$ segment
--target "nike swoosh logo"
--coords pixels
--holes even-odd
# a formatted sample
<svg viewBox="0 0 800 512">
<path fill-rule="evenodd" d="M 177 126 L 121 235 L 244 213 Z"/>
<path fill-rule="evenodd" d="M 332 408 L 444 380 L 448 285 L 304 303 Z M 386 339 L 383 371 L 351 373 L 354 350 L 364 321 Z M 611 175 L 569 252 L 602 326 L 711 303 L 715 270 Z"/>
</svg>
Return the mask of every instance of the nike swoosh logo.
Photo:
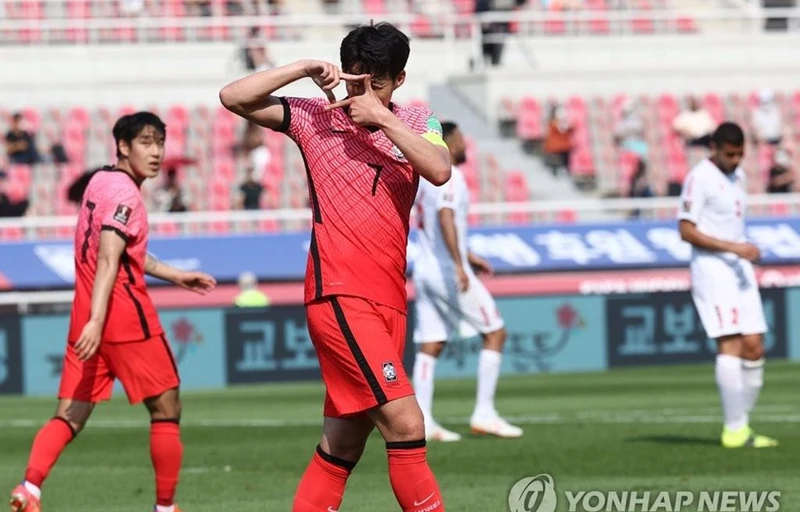
<svg viewBox="0 0 800 512">
<path fill-rule="evenodd" d="M 429 496 L 422 500 L 418 502 L 416 501 L 414 501 L 414 507 L 419 506 L 423 504 L 429 500 L 434 496 L 435 492 L 434 490 Z"/>
<path fill-rule="evenodd" d="M 327 510 L 327 512 L 338 512 L 338 510 L 336 510 L 329 506 Z"/>
</svg>

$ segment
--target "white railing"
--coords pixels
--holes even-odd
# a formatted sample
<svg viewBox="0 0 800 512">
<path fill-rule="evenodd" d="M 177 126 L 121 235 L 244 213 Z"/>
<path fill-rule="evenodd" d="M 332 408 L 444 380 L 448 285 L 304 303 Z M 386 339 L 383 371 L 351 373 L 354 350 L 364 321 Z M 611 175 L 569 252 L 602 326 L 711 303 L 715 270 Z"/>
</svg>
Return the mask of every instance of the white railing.
<svg viewBox="0 0 800 512">
<path fill-rule="evenodd" d="M 582 222 L 633 220 L 631 214 L 635 211 L 639 212 L 638 219 L 674 219 L 680 202 L 678 198 L 643 198 L 639 199 L 594 199 L 518 202 L 477 203 L 471 206 L 470 214 L 478 217 L 477 225 L 494 225 L 511 223 Z M 179 236 L 212 235 L 222 233 L 241 233 L 288 232 L 309 229 L 311 214 L 309 209 L 279 209 L 274 210 L 240 211 L 215 211 L 157 214 L 150 214 L 151 233 L 155 235 Z M 0 242 L 15 240 L 41 240 L 70 237 L 76 222 L 75 216 L 0 218 Z M 800 193 L 795 194 L 751 195 L 748 199 L 748 215 L 752 217 L 789 216 L 800 215 Z"/>
<path fill-rule="evenodd" d="M 370 18 L 395 24 L 403 30 L 420 36 L 420 28 L 413 24 L 419 20 L 418 15 L 407 13 L 392 13 L 377 17 L 360 14 L 314 15 L 171 17 L 104 17 L 81 19 L 52 18 L 36 19 L 0 19 L 0 43 L 22 44 L 122 42 L 159 42 L 176 39 L 188 41 L 244 41 L 251 27 L 272 27 L 275 33 L 265 33 L 266 38 L 294 40 L 330 40 L 330 32 L 320 29 L 344 27 L 366 23 Z M 464 15 L 446 13 L 428 14 L 428 36 L 450 39 L 480 40 L 482 23 L 513 23 L 516 36 L 592 35 L 606 32 L 617 35 L 689 32 L 688 20 L 703 33 L 737 34 L 763 31 L 766 21 L 771 18 L 787 18 L 790 32 L 800 27 L 800 8 L 780 9 L 730 9 L 681 11 L 670 9 L 640 11 L 627 9 L 600 11 L 583 10 L 559 12 L 533 10 L 495 12 Z"/>
</svg>

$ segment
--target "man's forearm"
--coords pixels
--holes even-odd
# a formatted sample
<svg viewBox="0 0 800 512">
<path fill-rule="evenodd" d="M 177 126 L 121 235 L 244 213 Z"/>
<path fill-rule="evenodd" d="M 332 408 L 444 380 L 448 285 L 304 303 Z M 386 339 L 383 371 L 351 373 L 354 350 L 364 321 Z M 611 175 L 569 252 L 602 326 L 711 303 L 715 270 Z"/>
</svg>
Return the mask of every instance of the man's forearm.
<svg viewBox="0 0 800 512">
<path fill-rule="evenodd" d="M 252 74 L 227 85 L 220 92 L 220 100 L 225 107 L 240 116 L 247 116 L 251 111 L 260 109 L 265 107 L 270 96 L 278 90 L 306 76 L 303 62 L 299 61 L 281 67 Z"/>
<path fill-rule="evenodd" d="M 680 227 L 680 232 L 682 239 L 693 246 L 703 250 L 714 252 L 732 252 L 736 244 L 733 242 L 724 241 L 705 234 L 699 231 L 693 224 L 683 221 Z"/>
<path fill-rule="evenodd" d="M 462 265 L 463 263 L 458 246 L 458 235 L 454 223 L 440 218 L 440 224 L 444 241 L 450 255 L 456 265 Z"/>
<path fill-rule="evenodd" d="M 119 261 L 115 261 L 111 259 L 99 258 L 97 264 L 97 268 L 92 292 L 91 311 L 90 321 L 105 323 L 108 307 L 109 298 L 119 271 Z"/>
<path fill-rule="evenodd" d="M 380 126 L 386 135 L 403 154 L 416 172 L 435 185 L 442 185 L 449 180 L 451 172 L 450 159 L 445 148 L 435 145 L 416 133 L 387 109 L 385 117 Z"/>
<path fill-rule="evenodd" d="M 170 282 L 175 282 L 180 272 L 181 271 L 160 261 L 154 257 L 148 254 L 146 257 L 145 266 L 144 270 L 146 274 L 159 279 Z"/>
</svg>

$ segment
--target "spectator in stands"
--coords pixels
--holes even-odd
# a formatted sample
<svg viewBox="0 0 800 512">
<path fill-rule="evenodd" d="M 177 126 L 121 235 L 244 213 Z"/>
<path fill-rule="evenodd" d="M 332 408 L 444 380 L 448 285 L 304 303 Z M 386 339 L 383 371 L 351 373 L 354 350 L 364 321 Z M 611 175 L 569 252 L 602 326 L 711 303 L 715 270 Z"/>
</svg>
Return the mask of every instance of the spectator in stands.
<svg viewBox="0 0 800 512">
<path fill-rule="evenodd" d="M 5 137 L 8 158 L 11 163 L 24 164 L 32 165 L 41 161 L 41 157 L 36 147 L 35 139 L 35 135 L 25 129 L 22 113 L 15 113 L 12 118 L 11 126 Z"/>
<path fill-rule="evenodd" d="M 555 11 L 580 10 L 585 6 L 582 0 L 540 0 L 541 6 L 545 9 Z"/>
<path fill-rule="evenodd" d="M 572 137 L 574 129 L 570 122 L 566 109 L 560 105 L 555 105 L 551 108 L 551 112 L 543 147 L 546 161 L 555 177 L 560 173 L 569 174 L 569 161 L 570 155 L 573 145 Z"/>
<path fill-rule="evenodd" d="M 17 201 L 12 200 L 6 192 L 7 175 L 4 171 L 0 170 L 0 218 L 5 217 L 20 217 L 24 216 L 29 206 L 28 198 Z"/>
<path fill-rule="evenodd" d="M 689 99 L 688 109 L 681 112 L 676 117 L 673 122 L 673 128 L 677 134 L 683 138 L 687 146 L 694 147 L 700 146 L 710 148 L 711 135 L 716 128 L 716 122 L 707 109 L 703 108 L 698 100 L 694 97 Z"/>
<path fill-rule="evenodd" d="M 185 0 L 185 4 L 188 16 L 212 16 L 212 4 L 211 0 Z"/>
<path fill-rule="evenodd" d="M 492 66 L 499 66 L 501 62 L 504 46 L 503 35 L 510 33 L 510 24 L 506 22 L 491 22 L 489 23 L 483 23 L 481 28 L 482 34 L 482 52 L 484 61 L 488 60 Z M 496 0 L 476 0 L 475 5 L 475 13 L 505 10 L 510 10 L 516 5 L 520 5 L 526 2 L 519 0 L 500 1 Z"/>
<path fill-rule="evenodd" d="M 791 157 L 785 149 L 780 148 L 775 153 L 772 167 L 769 172 L 769 182 L 767 188 L 767 193 L 793 193 L 794 175 L 791 169 Z"/>
<path fill-rule="evenodd" d="M 268 307 L 271 302 L 268 296 L 259 290 L 257 278 L 254 273 L 247 271 L 240 274 L 238 284 L 239 284 L 240 292 L 236 297 L 234 301 L 236 307 Z"/>
<path fill-rule="evenodd" d="M 622 108 L 621 117 L 614 129 L 616 143 L 625 150 L 630 151 L 638 155 L 640 159 L 645 160 L 648 156 L 648 145 L 645 139 L 645 125 L 637 102 L 627 99 Z"/>
<path fill-rule="evenodd" d="M 638 162 L 637 167 L 631 178 L 629 194 L 629 198 L 645 198 L 654 197 L 655 194 L 651 185 L 646 162 L 642 158 Z M 638 219 L 641 215 L 641 210 L 636 209 L 631 212 L 630 217 L 632 219 Z"/>
<path fill-rule="evenodd" d="M 274 68 L 275 66 L 264 43 L 260 27 L 252 27 L 249 32 L 247 40 L 245 45 L 242 49 L 247 70 L 254 72 L 262 71 Z"/>
<path fill-rule="evenodd" d="M 241 194 L 238 203 L 238 209 L 251 210 L 256 210 L 260 209 L 261 199 L 264 189 L 263 185 L 258 181 L 254 179 L 254 170 L 252 167 L 248 167 L 244 181 L 239 188 Z"/>
<path fill-rule="evenodd" d="M 145 4 L 144 0 L 122 0 L 119 6 L 121 14 L 126 17 L 136 17 L 143 13 L 145 9 Z"/>
<path fill-rule="evenodd" d="M 157 211 L 164 212 L 184 212 L 188 210 L 185 198 L 185 194 L 177 178 L 177 169 L 171 168 L 166 171 L 164 184 L 156 191 L 155 196 Z"/>
<path fill-rule="evenodd" d="M 253 178 L 257 181 L 261 181 L 264 173 L 271 160 L 271 154 L 264 141 L 265 133 L 263 128 L 252 122 L 248 122 L 245 129 L 243 145 L 244 152 L 247 158 L 249 167 L 253 169 Z"/>
<path fill-rule="evenodd" d="M 780 108 L 776 100 L 774 91 L 770 89 L 765 89 L 760 91 L 758 97 L 759 103 L 753 110 L 751 114 L 751 120 L 754 131 L 754 139 L 757 144 L 767 144 L 775 146 L 781 144 L 783 133 L 783 126 Z"/>
</svg>

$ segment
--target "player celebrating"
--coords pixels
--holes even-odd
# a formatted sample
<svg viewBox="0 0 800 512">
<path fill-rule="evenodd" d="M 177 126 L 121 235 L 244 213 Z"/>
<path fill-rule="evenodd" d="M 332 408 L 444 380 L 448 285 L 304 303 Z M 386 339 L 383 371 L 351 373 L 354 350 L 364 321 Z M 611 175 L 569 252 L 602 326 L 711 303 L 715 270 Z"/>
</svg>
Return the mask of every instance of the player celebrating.
<svg viewBox="0 0 800 512">
<path fill-rule="evenodd" d="M 414 338 L 419 347 L 413 371 L 414 386 L 425 420 L 426 439 L 458 442 L 460 435 L 444 428 L 433 419 L 432 408 L 435 364 L 447 341 L 455 337 L 472 337 L 480 332 L 483 336 L 483 349 L 479 355 L 477 397 L 475 408 L 470 422 L 473 432 L 508 437 L 521 437 L 522 430 L 502 419 L 494 407 L 494 397 L 500 371 L 502 351 L 506 338 L 504 322 L 491 295 L 472 270 L 489 273 L 493 270 L 487 261 L 467 249 L 467 220 L 469 193 L 464 175 L 457 166 L 466 163 L 466 144 L 462 133 L 454 123 L 442 123 L 444 140 L 448 146 L 453 164 L 451 180 L 440 188 L 425 182 L 420 183 L 417 199 L 420 251 L 414 267 L 416 322 Z"/>
<path fill-rule="evenodd" d="M 248 76 L 221 89 L 220 100 L 231 111 L 262 126 L 285 133 L 299 146 L 305 162 L 313 221 L 305 287 L 305 299 L 309 332 L 318 356 L 326 391 L 322 439 L 296 491 L 293 512 L 338 511 L 348 477 L 362 454 L 370 433 L 376 425 L 386 442 L 391 486 L 403 511 L 444 511 L 444 506 L 438 485 L 427 461 L 423 418 L 402 361 L 407 325 L 407 298 L 405 289 L 406 253 L 410 216 L 420 176 L 440 186 L 450 178 L 450 160 L 437 118 L 426 108 L 405 109 L 392 102 L 392 94 L 406 80 L 405 66 L 410 52 L 408 37 L 390 24 L 358 27 L 345 36 L 340 48 L 341 70 L 327 62 L 306 60 Z M 308 76 L 324 91 L 328 100 L 274 96 L 275 91 Z M 349 97 L 337 102 L 332 90 L 344 79 Z"/>
<path fill-rule="evenodd" d="M 115 378 L 119 378 L 132 405 L 143 401 L 151 416 L 150 453 L 155 473 L 157 512 L 177 512 L 173 500 L 178 481 L 183 452 L 179 426 L 181 408 L 177 368 L 156 311 L 147 292 L 144 275 L 148 274 L 202 294 L 212 289 L 216 284 L 213 278 L 203 273 L 179 271 L 147 255 L 148 219 L 140 189 L 142 182 L 157 175 L 164 154 L 165 126 L 153 113 L 141 112 L 119 118 L 113 129 L 118 158 L 116 166 L 102 169 L 92 176 L 82 197 L 74 243 L 76 280 L 69 332 L 55 416 L 43 426 L 34 439 L 24 480 L 11 494 L 11 512 L 39 512 L 42 484 L 65 448 L 83 428 L 97 403 L 111 398 Z"/>
<path fill-rule="evenodd" d="M 767 330 L 760 294 L 752 263 L 760 258 L 759 248 L 746 242 L 744 216 L 747 190 L 744 172 L 739 166 L 743 157 L 745 140 L 742 129 L 734 123 L 722 123 L 712 135 L 712 155 L 698 164 L 687 175 L 683 188 L 678 218 L 681 238 L 693 246 L 690 266 L 693 299 L 707 336 L 717 341 L 716 375 L 724 416 L 724 427 L 720 442 L 727 448 L 750 446 L 759 448 L 777 446 L 775 440 L 754 433 L 749 425 L 749 415 L 756 403 L 763 381 L 764 354 L 763 337 Z"/>
</svg>

